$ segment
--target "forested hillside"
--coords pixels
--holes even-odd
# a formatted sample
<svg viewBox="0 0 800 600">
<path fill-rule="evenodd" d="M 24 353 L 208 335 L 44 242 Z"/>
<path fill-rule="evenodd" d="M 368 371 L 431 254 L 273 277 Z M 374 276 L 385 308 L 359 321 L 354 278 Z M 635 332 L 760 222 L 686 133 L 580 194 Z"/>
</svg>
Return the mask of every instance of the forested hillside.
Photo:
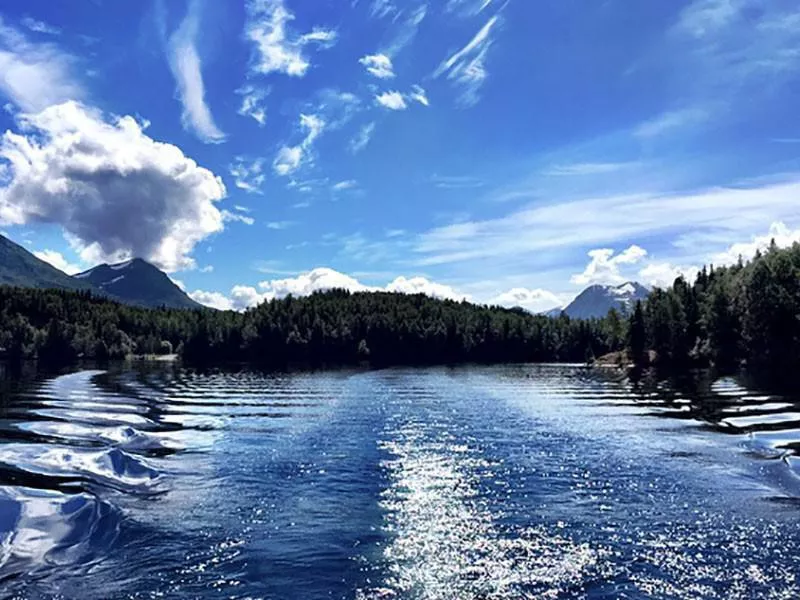
<svg viewBox="0 0 800 600">
<path fill-rule="evenodd" d="M 653 363 L 675 367 L 714 365 L 725 370 L 744 363 L 754 368 L 792 371 L 800 366 L 800 244 L 787 249 L 772 248 L 749 263 L 720 268 L 704 268 L 692 284 L 679 277 L 669 289 L 655 289 L 645 302 L 638 302 L 627 321 L 612 310 L 605 319 L 583 320 L 538 316 L 519 310 L 432 299 L 423 295 L 335 291 L 269 301 L 244 313 L 200 310 L 145 309 L 127 306 L 83 292 L 0 287 L 0 356 L 11 358 L 36 358 L 65 362 L 80 358 L 119 358 L 133 354 L 179 351 L 187 361 L 211 363 L 242 361 L 266 363 L 352 364 L 367 361 L 376 365 L 409 364 L 441 364 L 462 362 L 551 361 L 581 362 L 611 351 L 624 351 L 630 360 L 643 367 Z"/>
<path fill-rule="evenodd" d="M 199 310 L 144 309 L 119 304 L 82 293 L 0 287 L 0 347 L 6 357 L 67 361 L 79 358 L 114 358 L 176 349 L 189 361 L 212 363 L 241 360 L 278 365 L 292 362 L 347 364 L 368 361 L 374 364 L 428 364 L 473 361 L 577 361 L 621 347 L 624 340 L 624 323 L 619 319 L 583 321 L 535 316 L 522 311 L 437 300 L 421 295 L 333 292 L 270 301 L 245 313 Z"/>
<path fill-rule="evenodd" d="M 632 359 L 643 366 L 653 359 L 662 364 L 681 366 L 693 364 L 713 364 L 725 370 L 744 362 L 752 368 L 794 372 L 800 365 L 800 243 L 782 250 L 773 245 L 765 254 L 759 254 L 750 262 L 722 268 L 703 268 L 692 285 L 679 277 L 670 289 L 653 291 L 645 303 L 638 303 L 630 319 L 628 345 Z"/>
</svg>

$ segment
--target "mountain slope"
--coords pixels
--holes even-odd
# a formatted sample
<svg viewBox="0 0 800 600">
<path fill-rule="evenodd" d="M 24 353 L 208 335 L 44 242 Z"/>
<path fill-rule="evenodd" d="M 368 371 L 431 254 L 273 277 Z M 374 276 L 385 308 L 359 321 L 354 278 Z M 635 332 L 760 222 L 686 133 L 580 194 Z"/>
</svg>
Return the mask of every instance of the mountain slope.
<svg viewBox="0 0 800 600">
<path fill-rule="evenodd" d="M 21 246 L 0 235 L 0 285 L 41 288 L 55 288 L 75 290 L 93 289 L 89 282 L 74 279 L 51 265 L 41 260 Z"/>
<path fill-rule="evenodd" d="M 200 308 L 201 306 L 189 297 L 163 272 L 153 265 L 141 259 L 137 258 L 113 265 L 103 264 L 74 276 L 75 280 L 87 283 L 124 302 L 147 307 Z"/>
<path fill-rule="evenodd" d="M 603 318 L 613 308 L 623 313 L 629 313 L 637 300 L 645 300 L 650 292 L 647 288 L 636 282 L 627 282 L 618 286 L 600 285 L 592 285 L 579 294 L 563 311 L 571 318 Z"/>
</svg>

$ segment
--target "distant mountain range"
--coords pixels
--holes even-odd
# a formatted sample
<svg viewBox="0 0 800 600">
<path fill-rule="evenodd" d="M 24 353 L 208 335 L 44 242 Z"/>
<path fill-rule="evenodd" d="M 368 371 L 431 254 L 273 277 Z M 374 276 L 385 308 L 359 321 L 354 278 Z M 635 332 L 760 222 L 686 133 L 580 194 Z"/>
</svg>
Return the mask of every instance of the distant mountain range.
<svg viewBox="0 0 800 600">
<path fill-rule="evenodd" d="M 555 317 L 559 316 L 562 312 L 572 318 L 588 319 L 605 317 L 612 308 L 626 314 L 632 309 L 636 302 L 645 300 L 650 292 L 648 288 L 636 282 L 627 282 L 618 286 L 606 285 L 592 285 L 579 294 L 571 303 L 564 308 L 553 309 L 544 314 Z"/>
<path fill-rule="evenodd" d="M 200 304 L 191 299 L 163 272 L 153 265 L 141 259 L 136 259 L 112 265 L 104 264 L 72 277 L 41 260 L 21 246 L 0 235 L 0 285 L 40 288 L 52 288 L 72 290 L 88 290 L 121 302 L 145 307 L 200 308 Z"/>
</svg>

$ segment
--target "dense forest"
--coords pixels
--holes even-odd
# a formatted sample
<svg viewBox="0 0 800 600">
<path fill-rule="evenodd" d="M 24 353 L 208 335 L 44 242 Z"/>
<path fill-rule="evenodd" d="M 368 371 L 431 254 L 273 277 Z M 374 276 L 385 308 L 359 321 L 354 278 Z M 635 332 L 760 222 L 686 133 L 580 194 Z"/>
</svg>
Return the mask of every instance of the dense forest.
<svg viewBox="0 0 800 600">
<path fill-rule="evenodd" d="M 66 362 L 82 358 L 120 358 L 134 354 L 180 353 L 186 361 L 211 363 L 246 361 L 273 364 L 352 364 L 367 361 L 375 365 L 523 361 L 578 361 L 622 347 L 625 337 L 625 323 L 619 317 L 593 321 L 581 321 L 532 315 L 524 311 L 437 300 L 421 295 L 335 291 L 297 298 L 291 297 L 270 301 L 243 313 L 208 310 L 145 309 L 123 305 L 82 292 L 0 287 L 0 352 L 7 357 Z"/>
<path fill-rule="evenodd" d="M 629 319 L 627 345 L 630 359 L 639 365 L 655 364 L 682 367 L 689 365 L 713 365 L 722 370 L 732 369 L 744 363 L 750 368 L 775 373 L 795 373 L 800 364 L 800 243 L 780 250 L 774 244 L 764 253 L 758 253 L 751 262 L 720 268 L 703 268 L 692 285 L 679 277 L 670 289 L 654 289 L 645 303 L 636 305 Z"/>
<path fill-rule="evenodd" d="M 679 277 L 669 289 L 654 289 L 645 303 L 637 303 L 627 318 L 612 310 L 606 318 L 586 321 L 533 315 L 521 309 L 508 309 L 432 299 L 426 296 L 388 293 L 351 293 L 339 290 L 304 297 L 276 299 L 242 313 L 210 310 L 145 309 L 124 305 L 83 292 L 0 287 L 0 356 L 9 359 L 37 358 L 46 361 L 69 362 L 80 358 L 111 359 L 134 355 L 179 353 L 190 363 L 245 361 L 269 364 L 441 364 L 461 362 L 554 361 L 582 362 L 616 350 L 620 363 L 679 367 L 714 365 L 721 369 L 734 369 L 745 363 L 750 367 L 793 373 L 800 364 L 800 244 L 784 249 L 772 247 L 749 262 L 721 268 L 703 268 L 692 284 Z"/>
</svg>

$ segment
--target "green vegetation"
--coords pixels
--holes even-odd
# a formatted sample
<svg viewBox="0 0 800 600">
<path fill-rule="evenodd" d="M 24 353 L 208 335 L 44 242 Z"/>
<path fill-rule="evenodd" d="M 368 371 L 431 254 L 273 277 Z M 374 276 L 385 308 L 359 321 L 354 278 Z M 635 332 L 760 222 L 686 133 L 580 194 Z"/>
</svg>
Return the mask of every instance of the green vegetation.
<svg viewBox="0 0 800 600">
<path fill-rule="evenodd" d="M 723 370 L 734 368 L 744 363 L 751 369 L 775 374 L 795 373 L 800 364 L 800 243 L 785 249 L 778 249 L 774 243 L 765 254 L 759 254 L 748 264 L 741 263 L 730 267 L 702 269 L 692 286 L 680 277 L 668 290 L 654 290 L 643 305 L 637 305 L 629 320 L 628 348 L 632 360 L 642 367 L 653 361 L 659 365 L 683 367 L 690 365 L 713 365 Z"/>
<path fill-rule="evenodd" d="M 588 357 L 617 349 L 624 338 L 621 320 L 612 329 L 610 320 L 578 321 L 563 317 L 556 319 L 531 315 L 523 311 L 436 300 L 425 296 L 384 293 L 352 293 L 337 291 L 271 301 L 242 314 L 205 309 L 197 310 L 146 309 L 123 305 L 85 293 L 0 287 L 0 347 L 8 358 L 34 358 L 63 362 L 81 358 L 119 358 L 133 354 L 155 354 L 172 348 L 190 362 L 248 361 L 269 364 L 303 363 L 314 364 L 352 364 L 366 361 L 378 365 L 405 364 L 439 364 L 471 361 L 490 362 L 513 361 L 583 361 Z"/>
<path fill-rule="evenodd" d="M 266 364 L 353 364 L 367 361 L 374 365 L 560 361 L 583 362 L 613 351 L 640 367 L 655 365 L 681 368 L 712 365 L 725 370 L 742 365 L 773 372 L 793 373 L 800 364 L 800 244 L 787 249 L 772 248 L 749 263 L 702 270 L 692 285 L 679 277 L 669 289 L 655 289 L 645 302 L 638 302 L 626 319 L 613 310 L 604 319 L 582 320 L 536 316 L 524 311 L 437 300 L 421 295 L 333 292 L 269 301 L 244 313 L 210 310 L 145 309 L 121 304 L 83 292 L 0 287 L 0 356 L 13 359 L 34 358 L 65 363 L 80 358 L 120 358 L 131 355 L 180 353 L 190 363 L 244 361 Z"/>
</svg>

